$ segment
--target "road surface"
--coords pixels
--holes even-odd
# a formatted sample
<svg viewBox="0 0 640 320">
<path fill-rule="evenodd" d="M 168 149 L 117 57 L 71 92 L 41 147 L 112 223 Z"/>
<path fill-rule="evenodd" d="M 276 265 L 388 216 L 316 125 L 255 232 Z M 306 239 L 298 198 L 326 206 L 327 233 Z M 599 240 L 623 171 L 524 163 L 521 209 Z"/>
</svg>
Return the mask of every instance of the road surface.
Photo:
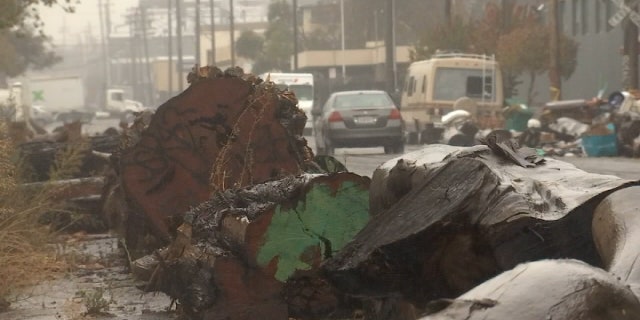
<svg viewBox="0 0 640 320">
<path fill-rule="evenodd" d="M 594 173 L 613 175 L 628 179 L 640 180 L 640 159 L 614 157 L 600 158 L 576 157 L 558 157 L 557 159 L 571 163 L 583 170 Z M 376 167 L 390 159 L 399 155 L 385 155 L 382 147 L 375 148 L 340 148 L 336 149 L 335 157 L 346 165 L 349 170 L 360 175 L 371 176 Z M 92 135 L 100 133 L 111 127 L 117 128 L 119 119 L 105 118 L 107 119 L 94 119 L 90 124 L 83 126 L 83 132 Z M 308 144 L 315 152 L 315 143 L 312 136 L 306 136 Z M 417 150 L 423 146 L 411 145 L 406 146 L 406 152 Z M 60 125 L 59 123 L 48 126 L 48 130 Z"/>
<path fill-rule="evenodd" d="M 619 176 L 619 177 L 632 180 L 640 180 L 640 159 L 615 157 L 591 158 L 587 157 L 555 157 L 555 159 L 568 162 L 585 171 L 594 173 Z M 385 155 L 382 147 L 377 148 L 354 148 L 336 149 L 335 157 L 346 165 L 349 170 L 360 175 L 371 176 L 376 167 L 389 160 L 400 155 Z M 422 148 L 422 146 L 414 145 L 406 146 L 406 152 L 410 152 Z M 315 144 L 312 137 L 307 137 L 309 147 L 315 148 Z"/>
</svg>

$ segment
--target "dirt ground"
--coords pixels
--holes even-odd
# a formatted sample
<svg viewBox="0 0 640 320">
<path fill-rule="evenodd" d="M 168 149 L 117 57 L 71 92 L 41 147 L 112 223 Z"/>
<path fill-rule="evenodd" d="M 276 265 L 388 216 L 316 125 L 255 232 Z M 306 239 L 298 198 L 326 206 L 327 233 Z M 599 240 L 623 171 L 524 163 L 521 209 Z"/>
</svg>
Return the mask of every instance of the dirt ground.
<svg viewBox="0 0 640 320">
<path fill-rule="evenodd" d="M 63 239 L 63 244 L 58 244 L 56 250 L 70 259 L 74 267 L 71 271 L 47 281 L 25 291 L 12 302 L 8 312 L 0 313 L 0 320 L 79 320 L 83 319 L 142 320 L 158 320 L 179 319 L 175 311 L 168 311 L 171 301 L 166 295 L 159 293 L 145 293 L 137 287 L 142 285 L 135 281 L 126 267 L 126 252 L 119 248 L 117 238 L 111 234 L 81 235 L 76 234 Z"/>
</svg>

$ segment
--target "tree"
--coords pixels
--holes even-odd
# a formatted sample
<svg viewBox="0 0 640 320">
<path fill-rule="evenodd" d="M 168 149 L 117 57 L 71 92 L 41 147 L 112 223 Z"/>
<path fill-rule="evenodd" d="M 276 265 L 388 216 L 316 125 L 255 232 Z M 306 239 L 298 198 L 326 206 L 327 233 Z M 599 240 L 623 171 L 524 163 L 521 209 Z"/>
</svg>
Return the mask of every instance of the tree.
<svg viewBox="0 0 640 320">
<path fill-rule="evenodd" d="M 274 0 L 269 4 L 268 15 L 268 21 L 269 23 L 264 35 L 263 55 L 258 56 L 253 67 L 254 73 L 260 73 L 272 70 L 287 71 L 291 70 L 290 62 L 290 58 L 293 52 L 292 8 L 287 0 Z"/>
<path fill-rule="evenodd" d="M 264 37 L 252 30 L 246 30 L 248 31 L 243 31 L 236 42 L 236 51 L 238 56 L 253 60 L 254 61 L 258 59 L 262 53 L 265 41 Z"/>
<path fill-rule="evenodd" d="M 470 36 L 472 28 L 472 25 L 466 22 L 460 17 L 454 17 L 450 22 L 446 22 L 436 25 L 433 29 L 428 32 L 421 38 L 410 52 L 411 61 L 427 59 L 438 50 L 454 51 L 469 52 L 473 49 Z"/>
<path fill-rule="evenodd" d="M 522 26 L 514 30 L 508 34 L 500 37 L 497 50 L 497 56 L 502 66 L 518 75 L 524 74 L 529 76 L 529 84 L 527 92 L 527 103 L 531 103 L 534 97 L 533 88 L 537 75 L 541 74 L 549 70 L 550 62 L 550 55 L 548 54 L 549 32 L 549 28 L 542 24 L 536 23 Z M 560 73 L 563 78 L 567 79 L 572 75 L 575 70 L 577 62 L 576 58 L 578 45 L 575 41 L 562 34 L 560 37 Z"/>
<path fill-rule="evenodd" d="M 531 81 L 527 94 L 528 101 L 533 98 L 533 83 L 538 75 L 549 70 L 550 64 L 548 49 L 549 28 L 542 23 L 539 14 L 527 5 L 516 4 L 515 1 L 503 1 L 503 7 L 491 2 L 485 6 L 483 16 L 477 20 L 463 20 L 458 17 L 453 17 L 449 23 L 441 23 L 426 31 L 411 51 L 411 60 L 419 60 L 426 59 L 438 49 L 456 50 L 465 52 L 491 55 L 495 54 L 501 65 L 504 82 L 504 91 L 507 98 L 517 94 L 516 87 L 521 83 L 520 76 L 526 73 Z M 560 55 L 561 75 L 566 79 L 574 72 L 576 65 L 577 43 L 564 35 L 560 37 Z"/>
<path fill-rule="evenodd" d="M 0 87 L 6 86 L 6 78 L 19 75 L 25 72 L 28 68 L 32 67 L 37 69 L 47 67 L 61 60 L 56 56 L 50 47 L 48 38 L 43 31 L 43 25 L 37 9 L 38 4 L 47 6 L 60 5 L 65 12 L 73 12 L 72 0 L 0 0 Z"/>
</svg>

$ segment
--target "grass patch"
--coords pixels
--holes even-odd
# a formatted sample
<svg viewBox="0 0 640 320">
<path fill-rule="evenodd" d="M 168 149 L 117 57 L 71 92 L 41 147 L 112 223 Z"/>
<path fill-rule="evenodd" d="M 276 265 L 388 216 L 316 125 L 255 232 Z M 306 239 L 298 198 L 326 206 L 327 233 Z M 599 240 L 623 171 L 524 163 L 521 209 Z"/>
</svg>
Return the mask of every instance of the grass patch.
<svg viewBox="0 0 640 320">
<path fill-rule="evenodd" d="M 39 223 L 39 218 L 45 213 L 61 209 L 61 204 L 53 201 L 52 194 L 61 190 L 54 190 L 45 183 L 42 188 L 35 190 L 26 190 L 20 186 L 23 177 L 30 173 L 21 166 L 5 123 L 0 122 L 0 312 L 8 307 L 11 300 L 21 289 L 49 278 L 66 270 L 66 264 L 50 246 L 54 241 L 55 234 L 45 225 Z M 75 144 L 58 157 L 52 171 L 52 177 L 64 178 L 72 174 L 82 164 L 81 149 L 87 147 L 85 142 Z"/>
</svg>

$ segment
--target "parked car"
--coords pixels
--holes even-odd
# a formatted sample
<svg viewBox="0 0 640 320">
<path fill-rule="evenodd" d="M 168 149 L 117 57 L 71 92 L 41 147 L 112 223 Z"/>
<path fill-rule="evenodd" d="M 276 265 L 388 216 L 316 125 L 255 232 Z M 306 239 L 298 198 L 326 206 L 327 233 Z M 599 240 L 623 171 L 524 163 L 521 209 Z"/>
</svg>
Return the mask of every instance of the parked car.
<svg viewBox="0 0 640 320">
<path fill-rule="evenodd" d="M 326 155 L 332 155 L 336 148 L 383 146 L 385 153 L 404 153 L 403 123 L 400 112 L 386 91 L 370 90 L 365 91 L 346 91 L 336 92 L 331 95 L 323 106 L 318 106 L 313 109 L 314 123 L 313 128 L 317 154 Z"/>
<path fill-rule="evenodd" d="M 38 125 L 42 127 L 43 127 L 55 121 L 55 118 L 52 112 L 51 112 L 44 107 L 40 105 L 33 105 L 32 108 L 32 120 Z"/>
</svg>

